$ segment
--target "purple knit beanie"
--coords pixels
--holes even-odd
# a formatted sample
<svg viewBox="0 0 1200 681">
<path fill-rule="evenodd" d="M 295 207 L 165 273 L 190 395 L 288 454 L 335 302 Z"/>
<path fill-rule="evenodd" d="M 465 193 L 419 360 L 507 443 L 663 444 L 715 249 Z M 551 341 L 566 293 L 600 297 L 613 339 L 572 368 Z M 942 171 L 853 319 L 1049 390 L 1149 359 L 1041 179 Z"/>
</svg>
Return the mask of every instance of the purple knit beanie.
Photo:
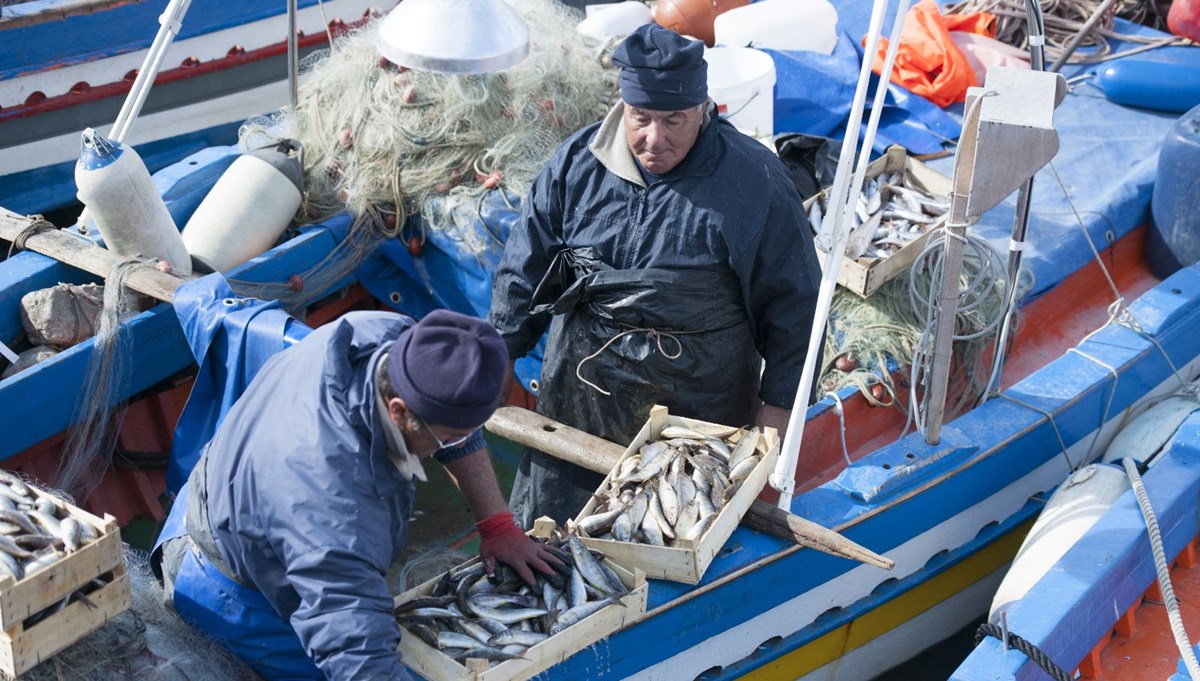
<svg viewBox="0 0 1200 681">
<path fill-rule="evenodd" d="M 508 362 L 507 349 L 496 330 L 487 321 L 446 310 L 434 310 L 400 335 L 389 350 L 388 372 L 396 393 L 420 418 L 428 423 L 463 429 L 479 427 L 491 416 L 501 400 L 500 393 Z"/>
</svg>

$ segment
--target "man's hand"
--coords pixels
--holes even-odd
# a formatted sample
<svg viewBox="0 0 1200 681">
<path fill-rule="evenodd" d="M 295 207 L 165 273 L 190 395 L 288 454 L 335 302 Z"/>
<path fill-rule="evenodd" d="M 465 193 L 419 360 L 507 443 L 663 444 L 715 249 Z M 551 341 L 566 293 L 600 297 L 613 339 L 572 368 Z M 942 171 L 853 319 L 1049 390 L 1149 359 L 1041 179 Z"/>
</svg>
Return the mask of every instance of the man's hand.
<svg viewBox="0 0 1200 681">
<path fill-rule="evenodd" d="M 537 587 L 533 569 L 548 575 L 556 574 L 550 563 L 565 565 L 562 556 L 549 546 L 532 540 L 514 524 L 512 512 L 505 512 L 490 517 L 476 524 L 481 536 L 480 554 L 489 575 L 493 573 L 497 561 L 510 565 L 527 584 Z"/>
</svg>

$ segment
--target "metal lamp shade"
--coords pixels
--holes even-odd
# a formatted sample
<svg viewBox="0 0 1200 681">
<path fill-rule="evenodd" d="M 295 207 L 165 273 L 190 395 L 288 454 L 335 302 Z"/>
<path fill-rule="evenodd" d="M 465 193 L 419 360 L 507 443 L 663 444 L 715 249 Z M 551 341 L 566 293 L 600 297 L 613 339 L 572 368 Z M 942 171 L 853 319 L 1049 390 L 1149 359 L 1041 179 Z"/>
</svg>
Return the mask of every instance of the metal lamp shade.
<svg viewBox="0 0 1200 681">
<path fill-rule="evenodd" d="M 520 63 L 529 53 L 530 31 L 524 19 L 503 0 L 404 0 L 385 17 L 379 29 L 378 46 L 381 54 L 393 63 L 409 68 L 455 74 L 479 74 L 500 71 Z"/>
</svg>

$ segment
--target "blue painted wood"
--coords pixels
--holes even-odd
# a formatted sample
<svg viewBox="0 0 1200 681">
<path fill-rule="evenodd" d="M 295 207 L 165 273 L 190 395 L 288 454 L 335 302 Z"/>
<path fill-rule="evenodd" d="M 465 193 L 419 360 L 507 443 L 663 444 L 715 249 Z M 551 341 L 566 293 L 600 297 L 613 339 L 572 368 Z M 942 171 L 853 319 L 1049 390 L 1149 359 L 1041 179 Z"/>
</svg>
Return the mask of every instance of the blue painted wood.
<svg viewBox="0 0 1200 681">
<path fill-rule="evenodd" d="M 80 393 L 85 370 L 94 350 L 94 339 L 90 339 L 0 383 L 0 412 L 8 423 L 21 426 L 9 428 L 5 437 L 0 439 L 0 461 L 62 431 L 76 419 L 75 396 Z M 129 381 L 114 390 L 114 399 L 119 403 L 193 365 L 193 359 L 171 305 L 161 304 L 135 318 L 128 328 L 134 343 L 129 355 L 137 365 Z M 230 275 L 246 281 L 285 281 L 292 273 L 303 272 L 322 260 L 337 243 L 330 229 L 318 228 L 289 241 L 273 250 L 270 257 L 256 259 L 233 271 Z M 311 291 L 307 300 L 316 300 L 329 291 Z"/>
<path fill-rule="evenodd" d="M 75 162 L 71 161 L 34 169 L 25 172 L 0 176 L 0 205 L 13 212 L 26 215 L 42 213 L 76 203 L 76 188 L 74 180 Z M 224 148 L 236 142 L 239 123 L 213 127 L 187 134 L 134 146 L 145 165 L 152 174 L 182 161 L 210 147 Z"/>
<path fill-rule="evenodd" d="M 168 0 L 147 0 L 123 5 L 92 14 L 72 16 L 60 20 L 20 29 L 19 34 L 4 32 L 5 39 L 0 40 L 0 79 L 6 79 L 58 65 L 78 63 L 149 48 L 159 27 L 158 18 L 166 7 Z M 183 22 L 177 41 L 286 13 L 287 4 L 276 0 L 241 0 L 237 2 L 193 2 Z M 318 0 L 299 0 L 299 8 L 314 6 Z M 283 41 L 286 36 L 281 34 L 277 41 Z"/>
<path fill-rule="evenodd" d="M 1066 670 L 1072 670 L 1113 626 L 1123 613 L 1136 603 L 1156 576 L 1145 526 L 1132 491 L 1128 491 L 1080 540 L 1008 613 L 1008 629 L 1033 643 Z M 1166 555 L 1173 558 L 1200 530 L 1195 499 L 1200 492 L 1200 416 L 1193 415 L 1183 424 L 1161 460 L 1143 476 L 1148 494 L 1157 515 Z M 1044 678 L 1036 666 L 1018 651 L 1003 652 L 999 642 L 990 638 L 973 651 L 951 678 L 955 681 Z"/>
</svg>

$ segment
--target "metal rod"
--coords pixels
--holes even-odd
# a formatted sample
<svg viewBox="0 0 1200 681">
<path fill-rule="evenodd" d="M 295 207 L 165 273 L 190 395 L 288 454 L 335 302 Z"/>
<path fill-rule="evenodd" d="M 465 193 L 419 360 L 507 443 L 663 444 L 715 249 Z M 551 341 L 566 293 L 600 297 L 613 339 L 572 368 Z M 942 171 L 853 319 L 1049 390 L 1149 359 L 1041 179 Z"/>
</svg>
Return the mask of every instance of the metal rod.
<svg viewBox="0 0 1200 681">
<path fill-rule="evenodd" d="M 872 63 L 876 52 L 888 0 L 875 0 L 860 74 L 830 198 L 834 211 L 831 231 L 820 229 L 821 246 L 829 248 L 818 294 L 818 299 L 805 360 L 778 462 L 768 481 L 779 493 L 778 508 L 790 511 L 795 483 L 795 475 L 816 368 L 821 362 L 819 355 L 833 295 L 850 231 L 845 223 L 861 190 L 865 168 L 868 163 L 899 42 L 899 38 L 910 0 L 901 0 L 894 21 L 891 37 L 861 150 L 857 146 L 861 114 L 869 87 Z M 857 156 L 859 163 L 851 188 L 849 172 L 850 164 Z"/>
<path fill-rule="evenodd" d="M 1017 305 L 1017 285 L 1027 232 L 1030 204 L 1034 180 L 1032 176 L 1019 187 L 1010 246 L 1007 273 L 1009 288 L 1005 303 L 1005 313 L 998 333 L 993 355 L 993 362 L 991 374 L 979 401 L 982 406 L 988 400 L 991 390 L 999 391 L 1010 329 Z M 1026 0 L 1027 31 L 1029 38 L 1029 50 L 1032 70 L 1042 71 L 1045 67 L 1045 42 L 1042 10 L 1039 0 Z"/>
<path fill-rule="evenodd" d="M 1117 0 L 1104 0 L 1095 10 L 1067 45 L 1049 68 L 1050 72 L 1058 72 L 1080 45 L 1103 16 L 1116 4 Z"/>
<path fill-rule="evenodd" d="M 124 143 L 132 127 L 133 122 L 138 117 L 169 48 L 180 29 L 182 21 L 190 6 L 191 0 L 171 0 L 159 18 L 160 27 L 138 73 L 110 131 L 112 138 L 118 142 Z M 81 212 L 75 226 L 78 231 L 83 232 L 90 218 L 89 209 L 85 206 Z"/>
<path fill-rule="evenodd" d="M 288 0 L 287 10 L 288 14 L 288 35 L 287 40 L 288 58 L 290 102 L 291 110 L 295 111 L 298 105 L 298 64 L 299 58 L 297 42 L 297 28 L 298 0 Z"/>
</svg>

